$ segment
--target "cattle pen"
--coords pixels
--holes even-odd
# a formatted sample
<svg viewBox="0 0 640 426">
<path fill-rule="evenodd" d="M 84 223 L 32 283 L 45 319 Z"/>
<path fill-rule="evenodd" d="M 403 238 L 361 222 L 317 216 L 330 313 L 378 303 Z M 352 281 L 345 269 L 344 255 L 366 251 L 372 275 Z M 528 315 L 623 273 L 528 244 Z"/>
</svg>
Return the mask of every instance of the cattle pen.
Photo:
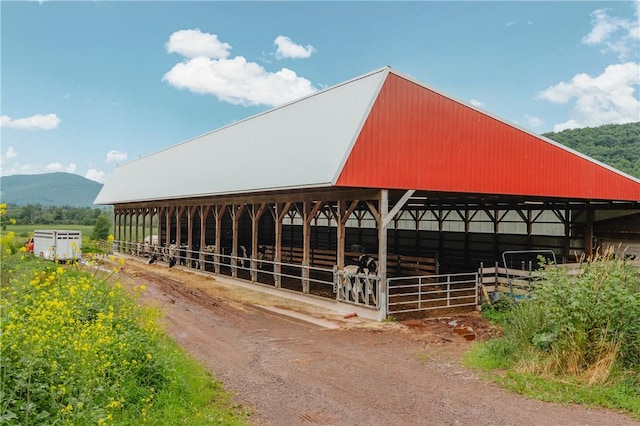
<svg viewBox="0 0 640 426">
<path fill-rule="evenodd" d="M 387 66 L 313 94 L 117 167 L 94 203 L 113 206 L 115 247 L 117 251 L 234 278 L 360 308 L 374 319 L 382 320 L 393 314 L 436 314 L 449 308 L 474 309 L 483 295 L 478 283 L 483 284 L 482 265 L 494 265 L 505 251 L 551 250 L 558 263 L 567 264 L 597 251 L 602 240 L 617 235 L 640 240 L 640 230 L 632 231 L 640 216 L 640 180 L 433 89 Z M 377 262 L 376 272 L 346 272 L 365 253 Z M 184 172 L 166 181 L 166 172 L 179 164 L 189 164 Z M 237 164 L 242 164 L 249 173 L 237 174 Z M 167 182 L 150 187 L 147 180 Z"/>
</svg>

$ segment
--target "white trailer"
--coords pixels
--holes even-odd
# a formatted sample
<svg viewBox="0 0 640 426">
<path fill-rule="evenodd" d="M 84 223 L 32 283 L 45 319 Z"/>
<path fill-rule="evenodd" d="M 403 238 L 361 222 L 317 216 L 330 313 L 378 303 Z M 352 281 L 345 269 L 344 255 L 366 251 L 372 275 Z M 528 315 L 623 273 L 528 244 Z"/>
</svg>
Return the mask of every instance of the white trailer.
<svg viewBox="0 0 640 426">
<path fill-rule="evenodd" d="M 81 231 L 69 230 L 36 230 L 34 233 L 34 255 L 50 260 L 59 261 L 79 260 L 81 256 L 82 240 L 82 235 Z"/>
</svg>

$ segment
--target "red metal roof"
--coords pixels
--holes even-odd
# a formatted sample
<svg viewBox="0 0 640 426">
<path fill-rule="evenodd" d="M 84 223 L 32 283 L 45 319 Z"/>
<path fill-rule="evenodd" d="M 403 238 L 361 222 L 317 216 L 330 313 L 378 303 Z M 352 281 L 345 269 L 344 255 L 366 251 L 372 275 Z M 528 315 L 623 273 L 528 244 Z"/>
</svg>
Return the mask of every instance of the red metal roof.
<svg viewBox="0 0 640 426">
<path fill-rule="evenodd" d="M 341 186 L 516 195 L 589 199 L 640 201 L 640 180 L 634 178 L 540 136 L 525 131 L 457 101 L 393 72 L 389 72 L 358 137 L 339 174 L 335 184 Z"/>
</svg>

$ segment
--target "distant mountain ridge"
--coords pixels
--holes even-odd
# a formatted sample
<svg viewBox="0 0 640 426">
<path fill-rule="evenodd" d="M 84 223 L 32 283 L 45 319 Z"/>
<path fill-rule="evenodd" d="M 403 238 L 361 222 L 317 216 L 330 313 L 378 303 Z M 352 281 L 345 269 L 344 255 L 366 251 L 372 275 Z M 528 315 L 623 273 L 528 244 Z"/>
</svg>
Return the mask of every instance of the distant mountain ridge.
<svg viewBox="0 0 640 426">
<path fill-rule="evenodd" d="M 102 184 L 76 174 L 58 172 L 45 174 L 0 176 L 0 201 L 7 204 L 21 206 L 32 204 L 33 205 L 39 204 L 45 206 L 96 207 L 93 202 L 102 188 Z"/>
</svg>

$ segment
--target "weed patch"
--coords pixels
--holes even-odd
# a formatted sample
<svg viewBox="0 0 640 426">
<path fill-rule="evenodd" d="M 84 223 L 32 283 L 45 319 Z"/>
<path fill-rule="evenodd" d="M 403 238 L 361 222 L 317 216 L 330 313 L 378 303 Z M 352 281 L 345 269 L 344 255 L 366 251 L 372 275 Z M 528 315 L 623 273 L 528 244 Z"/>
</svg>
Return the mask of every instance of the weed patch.
<svg viewBox="0 0 640 426">
<path fill-rule="evenodd" d="M 640 320 L 640 271 L 622 260 L 604 256 L 597 256 L 582 264 L 582 274 L 572 276 L 562 267 L 545 267 L 545 279 L 536 283 L 533 297 L 522 301 L 509 309 L 483 312 L 485 316 L 503 324 L 503 336 L 475 347 L 464 359 L 468 365 L 486 370 L 507 369 L 507 374 L 494 378 L 508 388 L 535 398 L 560 402 L 576 402 L 616 409 L 622 409 L 640 419 Z"/>
<path fill-rule="evenodd" d="M 232 409 L 226 392 L 198 364 L 188 358 L 164 333 L 156 324 L 160 314 L 156 309 L 140 306 L 135 299 L 146 289 L 142 284 L 131 293 L 109 279 L 111 274 L 76 264 L 65 267 L 19 252 L 13 254 L 3 250 L 1 271 L 0 304 L 1 311 L 0 420 L 0 424 L 203 424 L 243 424 L 247 414 L 241 409 Z"/>
</svg>

